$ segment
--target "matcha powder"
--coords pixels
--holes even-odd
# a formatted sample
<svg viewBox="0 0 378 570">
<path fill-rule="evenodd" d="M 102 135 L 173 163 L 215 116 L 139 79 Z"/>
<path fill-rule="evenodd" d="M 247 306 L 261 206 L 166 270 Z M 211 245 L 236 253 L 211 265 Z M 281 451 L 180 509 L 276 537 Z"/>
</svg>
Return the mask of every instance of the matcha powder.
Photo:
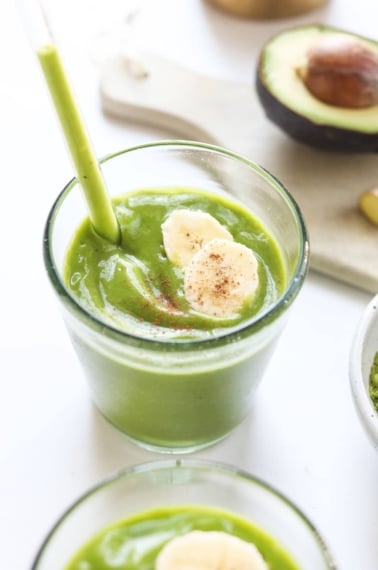
<svg viewBox="0 0 378 570">
<path fill-rule="evenodd" d="M 378 352 L 376 352 L 374 358 L 373 363 L 371 367 L 369 379 L 369 393 L 375 408 L 378 412 Z"/>
</svg>

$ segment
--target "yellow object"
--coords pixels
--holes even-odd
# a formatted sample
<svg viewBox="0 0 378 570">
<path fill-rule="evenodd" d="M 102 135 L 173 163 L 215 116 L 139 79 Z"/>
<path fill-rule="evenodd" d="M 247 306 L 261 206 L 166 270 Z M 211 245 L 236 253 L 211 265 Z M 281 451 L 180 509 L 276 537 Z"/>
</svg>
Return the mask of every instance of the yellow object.
<svg viewBox="0 0 378 570">
<path fill-rule="evenodd" d="M 359 199 L 359 205 L 360 209 L 365 216 L 374 224 L 378 225 L 378 188 L 373 188 L 362 193 Z"/>
</svg>

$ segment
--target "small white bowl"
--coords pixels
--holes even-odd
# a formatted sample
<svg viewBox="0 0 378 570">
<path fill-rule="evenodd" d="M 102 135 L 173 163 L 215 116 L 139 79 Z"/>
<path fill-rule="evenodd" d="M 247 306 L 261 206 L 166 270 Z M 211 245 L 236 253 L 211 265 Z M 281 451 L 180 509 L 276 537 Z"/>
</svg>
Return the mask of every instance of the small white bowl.
<svg viewBox="0 0 378 570">
<path fill-rule="evenodd" d="M 374 446 L 378 449 L 378 413 L 375 409 L 369 394 L 369 376 L 375 353 L 378 351 L 378 293 L 369 303 L 364 312 L 357 328 L 353 341 L 350 355 L 349 370 L 350 382 L 355 404 L 361 420 Z"/>
</svg>

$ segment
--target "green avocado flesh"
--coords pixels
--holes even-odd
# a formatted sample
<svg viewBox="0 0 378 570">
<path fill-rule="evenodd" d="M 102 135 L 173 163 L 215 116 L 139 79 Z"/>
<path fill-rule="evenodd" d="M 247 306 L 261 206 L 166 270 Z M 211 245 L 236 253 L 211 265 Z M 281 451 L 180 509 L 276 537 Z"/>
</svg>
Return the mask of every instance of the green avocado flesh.
<svg viewBox="0 0 378 570">
<path fill-rule="evenodd" d="M 216 334 L 260 313 L 277 300 L 284 290 L 286 283 L 284 264 L 278 244 L 262 224 L 239 204 L 226 198 L 187 188 L 148 189 L 129 194 L 114 201 L 114 207 L 123 238 L 119 245 L 108 242 L 95 233 L 88 218 L 77 230 L 66 256 L 64 281 L 82 306 L 90 313 L 114 327 L 136 335 L 151 338 L 203 338 Z M 224 318 L 212 317 L 191 308 L 184 295 L 184 271 L 170 262 L 165 254 L 161 225 L 172 211 L 180 208 L 199 210 L 209 213 L 228 229 L 235 241 L 241 243 L 253 251 L 258 260 L 259 285 L 255 293 L 235 316 Z"/>
<path fill-rule="evenodd" d="M 307 51 L 324 35 L 340 35 L 354 37 L 378 53 L 378 43 L 372 40 L 351 34 L 345 31 L 320 25 L 313 25 L 289 29 L 277 35 L 267 42 L 261 51 L 256 81 L 257 93 L 268 117 L 290 135 L 311 145 L 331 149 L 361 152 L 378 151 L 378 105 L 360 109 L 341 108 L 324 103 L 312 95 L 296 71 L 305 65 Z"/>
<path fill-rule="evenodd" d="M 120 570 L 154 570 L 156 558 L 164 545 L 177 536 L 182 535 L 194 530 L 209 531 L 221 531 L 238 537 L 255 545 L 262 555 L 270 570 L 299 570 L 299 567 L 288 552 L 276 539 L 248 520 L 226 511 L 194 505 L 185 505 L 172 507 L 162 507 L 142 512 L 120 521 L 104 529 L 86 543 L 74 556 L 64 570 L 112 570 L 116 568 Z"/>
</svg>

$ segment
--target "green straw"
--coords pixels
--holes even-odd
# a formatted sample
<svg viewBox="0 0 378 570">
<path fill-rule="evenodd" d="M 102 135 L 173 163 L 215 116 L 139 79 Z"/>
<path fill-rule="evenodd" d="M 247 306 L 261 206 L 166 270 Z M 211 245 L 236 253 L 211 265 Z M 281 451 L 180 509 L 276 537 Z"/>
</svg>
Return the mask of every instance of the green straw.
<svg viewBox="0 0 378 570">
<path fill-rule="evenodd" d="M 100 166 L 93 149 L 70 84 L 59 52 L 53 40 L 42 6 L 38 3 L 35 8 L 40 10 L 40 16 L 45 28 L 44 35 L 48 40 L 37 48 L 37 53 L 52 100 L 59 119 L 78 180 L 83 190 L 89 212 L 89 216 L 96 232 L 109 241 L 117 244 L 120 240 L 120 230 L 103 177 Z"/>
</svg>

